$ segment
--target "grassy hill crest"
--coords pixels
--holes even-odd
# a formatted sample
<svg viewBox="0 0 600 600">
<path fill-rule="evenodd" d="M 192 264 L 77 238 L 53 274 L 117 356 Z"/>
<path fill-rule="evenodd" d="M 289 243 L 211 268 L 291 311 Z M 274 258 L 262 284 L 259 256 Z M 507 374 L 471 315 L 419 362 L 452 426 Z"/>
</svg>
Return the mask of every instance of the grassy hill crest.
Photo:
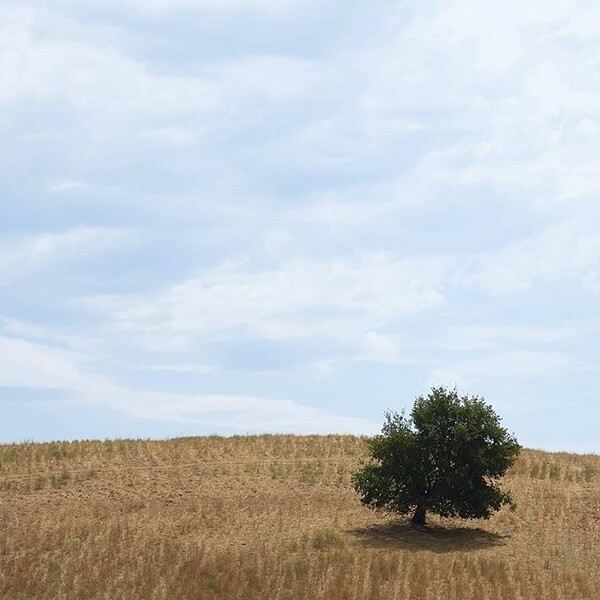
<svg viewBox="0 0 600 600">
<path fill-rule="evenodd" d="M 600 456 L 525 450 L 504 480 L 519 505 L 515 514 L 505 509 L 487 521 L 433 520 L 427 532 L 415 532 L 404 523 L 362 508 L 350 485 L 350 476 L 365 455 L 365 438 L 344 435 L 320 436 L 264 435 L 254 436 L 177 438 L 163 441 L 135 440 L 63 442 L 0 445 L 0 597 L 8 600 L 115 599 L 334 599 L 506 600 L 510 599 L 563 600 L 598 600 L 600 592 Z"/>
</svg>

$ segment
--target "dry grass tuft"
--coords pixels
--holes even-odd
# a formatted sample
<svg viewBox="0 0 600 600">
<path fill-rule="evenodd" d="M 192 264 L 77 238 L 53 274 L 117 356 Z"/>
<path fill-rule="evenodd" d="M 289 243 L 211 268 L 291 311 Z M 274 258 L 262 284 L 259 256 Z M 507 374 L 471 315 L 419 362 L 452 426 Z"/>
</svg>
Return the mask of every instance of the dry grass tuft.
<svg viewBox="0 0 600 600">
<path fill-rule="evenodd" d="M 184 438 L 166 441 L 122 441 L 0 445 L 0 597 L 7 600 L 124 599 L 220 599 L 302 599 L 539 600 L 597 600 L 600 596 L 600 456 L 525 451 L 505 481 L 518 503 L 518 512 L 502 511 L 487 522 L 436 521 L 427 531 L 414 531 L 404 523 L 375 514 L 361 506 L 350 487 L 350 478 L 365 450 L 364 439 L 348 436 L 278 436 Z"/>
</svg>

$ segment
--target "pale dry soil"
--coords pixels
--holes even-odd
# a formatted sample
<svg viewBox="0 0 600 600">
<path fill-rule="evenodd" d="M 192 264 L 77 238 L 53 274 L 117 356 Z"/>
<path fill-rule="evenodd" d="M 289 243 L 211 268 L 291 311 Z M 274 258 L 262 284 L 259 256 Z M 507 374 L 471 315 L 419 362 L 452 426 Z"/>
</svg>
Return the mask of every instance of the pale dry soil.
<svg viewBox="0 0 600 600">
<path fill-rule="evenodd" d="M 600 600 L 600 456 L 524 451 L 504 482 L 518 504 L 516 513 L 505 509 L 488 521 L 431 520 L 429 529 L 416 532 L 404 523 L 362 507 L 350 484 L 350 476 L 365 455 L 365 439 L 348 436 L 281 436 L 183 438 L 165 441 L 127 441 L 0 445 L 0 599 L 5 600 L 128 599 L 323 599 L 564 600 Z"/>
</svg>

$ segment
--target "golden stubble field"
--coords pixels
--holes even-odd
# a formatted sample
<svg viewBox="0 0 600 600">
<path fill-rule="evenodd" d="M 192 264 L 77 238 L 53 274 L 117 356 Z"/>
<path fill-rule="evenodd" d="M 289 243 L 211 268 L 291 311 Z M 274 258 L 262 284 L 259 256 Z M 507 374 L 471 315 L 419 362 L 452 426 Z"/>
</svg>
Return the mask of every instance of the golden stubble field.
<svg viewBox="0 0 600 600">
<path fill-rule="evenodd" d="M 597 600 L 600 596 L 600 456 L 525 451 L 504 481 L 519 505 L 515 514 L 505 509 L 487 522 L 440 521 L 430 516 L 430 531 L 421 532 L 361 506 L 350 485 L 350 476 L 365 453 L 365 439 L 349 436 L 278 436 L 184 438 L 165 441 L 119 441 L 0 445 L 0 596 L 1 600 L 122 599 L 295 599 L 534 600 Z"/>
</svg>

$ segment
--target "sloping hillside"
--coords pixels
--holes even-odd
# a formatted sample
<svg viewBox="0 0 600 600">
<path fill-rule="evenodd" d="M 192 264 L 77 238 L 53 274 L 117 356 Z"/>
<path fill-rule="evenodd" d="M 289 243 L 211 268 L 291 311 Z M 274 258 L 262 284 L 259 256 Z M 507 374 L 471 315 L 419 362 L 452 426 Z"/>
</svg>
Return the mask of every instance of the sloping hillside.
<svg viewBox="0 0 600 600">
<path fill-rule="evenodd" d="M 600 457 L 525 451 L 505 481 L 519 505 L 517 512 L 503 511 L 487 522 L 435 521 L 429 532 L 418 532 L 362 507 L 350 487 L 350 476 L 365 451 L 363 439 L 349 436 L 304 437 L 280 436 L 183 438 L 166 441 L 127 441 L 0 445 L 0 597 L 7 600 L 116 599 L 330 599 L 557 600 L 600 599 Z"/>
</svg>

